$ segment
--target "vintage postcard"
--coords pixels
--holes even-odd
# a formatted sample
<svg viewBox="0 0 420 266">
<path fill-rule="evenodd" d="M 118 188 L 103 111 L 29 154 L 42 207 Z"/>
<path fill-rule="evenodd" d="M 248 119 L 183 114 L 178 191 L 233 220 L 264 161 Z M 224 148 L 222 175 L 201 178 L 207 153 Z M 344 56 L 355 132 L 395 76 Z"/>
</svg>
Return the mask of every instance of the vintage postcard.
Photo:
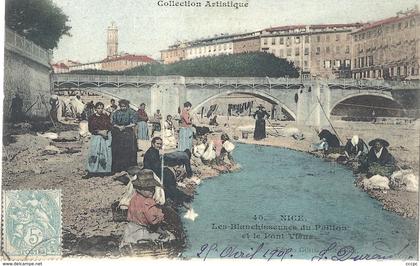
<svg viewBox="0 0 420 266">
<path fill-rule="evenodd" d="M 82 263 L 96 259 L 109 264 L 137 264 L 146 260 L 157 262 L 168 259 L 175 263 L 270 263 L 279 264 L 348 262 L 353 263 L 395 263 L 408 266 L 417 265 L 419 257 L 418 190 L 420 142 L 420 2 L 416 0 L 391 1 L 297 0 L 221 0 L 5 0 L 3 4 L 5 20 L 2 27 L 3 61 L 1 212 L 1 250 L 3 265 L 52 265 L 73 261 Z"/>
</svg>

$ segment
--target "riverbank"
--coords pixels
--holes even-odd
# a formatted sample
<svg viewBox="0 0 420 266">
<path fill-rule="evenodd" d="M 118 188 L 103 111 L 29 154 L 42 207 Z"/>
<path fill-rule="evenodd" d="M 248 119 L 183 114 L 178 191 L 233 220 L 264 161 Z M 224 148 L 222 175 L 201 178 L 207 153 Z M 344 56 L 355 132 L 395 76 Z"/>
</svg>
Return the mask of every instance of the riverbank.
<svg viewBox="0 0 420 266">
<path fill-rule="evenodd" d="M 143 244 L 133 245 L 132 249 L 120 249 L 120 245 L 127 221 L 115 221 L 112 210 L 111 205 L 122 197 L 125 191 L 126 187 L 113 176 L 82 178 L 86 173 L 85 167 L 89 146 L 89 138 L 79 138 L 78 124 L 60 125 L 56 128 L 50 126 L 32 125 L 23 123 L 19 125 L 5 125 L 3 144 L 2 190 L 44 190 L 48 189 L 61 190 L 62 214 L 62 251 L 64 257 L 100 257 L 149 256 L 158 258 L 177 257 L 184 250 L 185 236 L 180 217 L 183 207 L 176 206 L 169 201 L 167 205 L 168 213 L 178 213 L 178 215 L 171 215 L 169 223 L 176 228 L 176 240 L 162 245 L 150 244 Z M 203 179 L 214 177 L 221 173 L 235 170 L 205 165 L 197 158 L 193 157 L 192 161 L 193 177 L 185 179 L 178 183 L 178 188 L 193 197 L 196 188 Z M 138 164 L 142 164 L 144 151 L 138 151 Z M 50 133 L 58 133 L 58 139 L 52 141 Z M 45 131 L 51 132 L 48 134 L 41 134 Z"/>
<path fill-rule="evenodd" d="M 419 177 L 419 155 L 420 125 L 419 120 L 413 123 L 401 124 L 394 124 L 338 121 L 334 121 L 334 126 L 342 142 L 356 134 L 367 142 L 378 137 L 388 140 L 390 143 L 389 151 L 396 159 L 398 166 L 407 169 L 412 169 L 414 174 Z M 222 125 L 219 129 L 227 132 L 231 135 L 237 137 L 239 142 L 250 144 L 266 145 L 286 148 L 310 153 L 316 156 L 322 157 L 321 153 L 312 152 L 311 145 L 319 141 L 314 127 L 296 125 L 296 123 L 285 121 L 267 124 L 267 132 L 268 136 L 265 140 L 256 141 L 252 139 L 253 120 L 249 118 L 230 118 L 222 117 L 217 121 Z M 373 198 L 377 200 L 382 204 L 384 209 L 394 212 L 402 216 L 417 219 L 418 215 L 418 193 L 399 190 L 389 190 L 385 191 L 371 190 L 365 191 Z M 286 128 L 297 128 L 303 135 L 304 139 L 300 140 L 296 140 L 290 135 L 284 134 Z M 358 175 L 355 181 L 355 185 L 362 189 L 361 184 L 356 181 L 364 176 Z M 329 161 L 335 161 L 336 156 L 323 158 Z M 242 138 L 242 132 L 248 132 L 248 138 Z"/>
<path fill-rule="evenodd" d="M 25 189 L 37 190 L 44 189 L 60 189 L 62 193 L 63 256 L 80 257 L 86 256 L 93 257 L 151 256 L 156 257 L 177 257 L 185 247 L 185 235 L 183 231 L 179 232 L 180 239 L 160 246 L 156 245 L 139 245 L 130 251 L 118 249 L 127 222 L 114 222 L 111 205 L 122 197 L 126 187 L 112 176 L 81 179 L 85 174 L 86 157 L 89 146 L 89 139 L 79 139 L 78 125 L 63 125 L 56 130 L 50 127 L 49 131 L 59 131 L 60 141 L 53 141 L 46 136 L 38 133 L 49 129 L 45 127 L 28 129 L 25 124 L 10 130 L 11 134 L 6 134 L 3 142 L 4 146 L 2 190 Z M 418 145 L 419 134 L 418 125 L 413 124 L 400 126 L 381 124 L 335 122 L 334 124 L 341 138 L 350 138 L 354 133 L 366 140 L 381 136 L 391 143 L 390 150 L 397 159 L 398 163 L 418 170 Z M 253 119 L 244 121 L 231 119 L 227 125 L 220 118 L 221 126 L 213 128 L 217 137 L 222 131 L 229 133 L 230 137 L 244 143 L 283 147 L 309 153 L 311 144 L 319 140 L 312 127 L 297 127 L 303 134 L 304 140 L 297 140 L 289 136 L 280 136 L 277 131 L 281 128 L 291 128 L 296 127 L 294 123 L 286 122 L 279 122 L 273 125 L 278 129 L 268 129 L 269 137 L 261 141 L 253 141 L 250 133 L 247 140 L 242 138 L 240 127 L 252 126 Z M 380 201 L 386 209 L 407 217 L 416 218 L 418 213 L 418 193 L 389 190 L 385 193 L 378 191 L 368 191 L 370 196 Z M 229 169 L 206 165 L 193 156 L 192 165 L 194 176 L 178 183 L 178 188 L 192 196 L 203 179 L 215 177 L 222 173 L 237 170 L 239 166 Z M 174 224 L 183 230 L 179 215 L 183 212 L 183 208 L 173 208 L 179 214 Z M 142 162 L 142 152 L 138 152 L 138 162 Z"/>
</svg>

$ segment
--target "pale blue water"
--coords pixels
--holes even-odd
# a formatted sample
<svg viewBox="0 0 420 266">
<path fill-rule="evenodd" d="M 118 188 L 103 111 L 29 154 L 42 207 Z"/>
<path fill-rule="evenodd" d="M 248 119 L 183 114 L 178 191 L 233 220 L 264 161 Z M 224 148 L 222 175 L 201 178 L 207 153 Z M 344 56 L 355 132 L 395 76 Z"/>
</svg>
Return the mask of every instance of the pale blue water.
<svg viewBox="0 0 420 266">
<path fill-rule="evenodd" d="M 403 218 L 393 213 L 383 210 L 379 203 L 353 185 L 354 177 L 350 170 L 338 164 L 327 162 L 302 152 L 298 152 L 280 148 L 251 145 L 237 144 L 234 155 L 242 170 L 235 173 L 225 174 L 203 182 L 199 187 L 192 206 L 198 216 L 195 221 L 183 219 L 188 239 L 188 246 L 184 253 L 185 257 L 198 258 L 225 258 L 240 257 L 241 251 L 249 256 L 255 252 L 254 258 L 268 259 L 274 254 L 273 259 L 286 259 L 297 258 L 310 259 L 329 247 L 334 242 L 338 245 L 325 252 L 324 257 L 331 259 L 343 246 L 349 246 L 337 257 L 350 259 L 357 255 L 372 255 L 389 256 L 393 259 L 407 259 L 411 256 L 417 259 L 417 226 L 415 220 Z M 244 229 L 233 230 L 230 224 L 256 225 L 256 224 L 288 226 L 295 225 L 298 229 L 284 230 L 267 229 L 263 230 Z M 315 230 L 315 225 L 334 225 L 343 227 L 347 230 Z M 303 221 L 281 221 L 281 215 L 303 216 Z M 300 233 L 314 239 L 291 239 L 289 233 Z M 213 229 L 213 225 L 226 225 L 228 229 Z M 301 230 L 302 225 L 309 225 L 309 230 Z M 259 234 L 259 239 L 254 238 L 254 233 Z M 275 239 L 269 237 L 276 234 Z M 265 233 L 270 234 L 267 239 Z"/>
</svg>

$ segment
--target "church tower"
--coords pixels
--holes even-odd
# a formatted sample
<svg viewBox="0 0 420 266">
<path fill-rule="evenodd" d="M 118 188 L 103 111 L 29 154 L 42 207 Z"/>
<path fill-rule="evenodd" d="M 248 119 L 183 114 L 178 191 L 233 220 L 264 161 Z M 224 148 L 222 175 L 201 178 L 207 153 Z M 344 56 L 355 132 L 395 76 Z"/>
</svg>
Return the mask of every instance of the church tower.
<svg viewBox="0 0 420 266">
<path fill-rule="evenodd" d="M 114 22 L 112 22 L 111 26 L 108 27 L 107 32 L 107 57 L 110 57 L 117 56 L 118 52 L 118 29 Z"/>
</svg>

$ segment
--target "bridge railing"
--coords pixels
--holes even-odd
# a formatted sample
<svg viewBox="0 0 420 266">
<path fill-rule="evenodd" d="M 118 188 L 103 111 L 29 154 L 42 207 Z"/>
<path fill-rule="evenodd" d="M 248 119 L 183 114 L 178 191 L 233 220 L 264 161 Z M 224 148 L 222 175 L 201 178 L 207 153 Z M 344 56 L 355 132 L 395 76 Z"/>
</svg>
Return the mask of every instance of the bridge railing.
<svg viewBox="0 0 420 266">
<path fill-rule="evenodd" d="M 418 81 L 401 81 L 387 80 L 365 79 L 330 79 L 326 81 L 328 82 L 326 83 L 331 84 L 349 86 L 354 86 L 373 87 L 371 88 L 378 87 L 386 87 L 392 89 L 419 89 L 420 87 L 420 82 Z"/>
<path fill-rule="evenodd" d="M 55 74 L 51 77 L 53 82 L 93 82 L 116 83 L 155 83 L 157 79 L 155 76 L 136 76 L 114 75 L 94 75 L 72 74 Z"/>
<path fill-rule="evenodd" d="M 49 63 L 52 56 L 52 51 L 43 48 L 37 45 L 33 42 L 18 34 L 11 29 L 5 28 L 5 48 L 16 52 L 37 62 L 41 64 L 50 67 Z"/>
<path fill-rule="evenodd" d="M 282 84 L 286 83 L 293 84 L 299 84 L 303 82 L 298 78 L 281 78 L 259 77 L 186 77 L 185 79 L 186 83 L 191 84 Z"/>
<path fill-rule="evenodd" d="M 171 81 L 175 82 L 179 80 L 180 76 L 137 76 L 115 75 L 94 75 L 72 74 L 55 74 L 51 77 L 53 82 L 70 82 L 87 83 L 91 82 L 104 83 L 150 83 L 148 84 L 157 83 L 160 81 L 166 82 Z M 185 77 L 185 84 L 224 84 L 228 85 L 233 84 L 265 84 L 269 85 L 278 84 L 313 84 L 313 80 L 302 80 L 298 78 L 280 78 L 258 77 Z M 337 79 L 319 80 L 331 85 L 366 87 L 374 88 L 376 87 L 381 88 L 385 87 L 391 89 L 420 89 L 420 82 L 416 81 L 398 81 L 376 80 Z"/>
</svg>

